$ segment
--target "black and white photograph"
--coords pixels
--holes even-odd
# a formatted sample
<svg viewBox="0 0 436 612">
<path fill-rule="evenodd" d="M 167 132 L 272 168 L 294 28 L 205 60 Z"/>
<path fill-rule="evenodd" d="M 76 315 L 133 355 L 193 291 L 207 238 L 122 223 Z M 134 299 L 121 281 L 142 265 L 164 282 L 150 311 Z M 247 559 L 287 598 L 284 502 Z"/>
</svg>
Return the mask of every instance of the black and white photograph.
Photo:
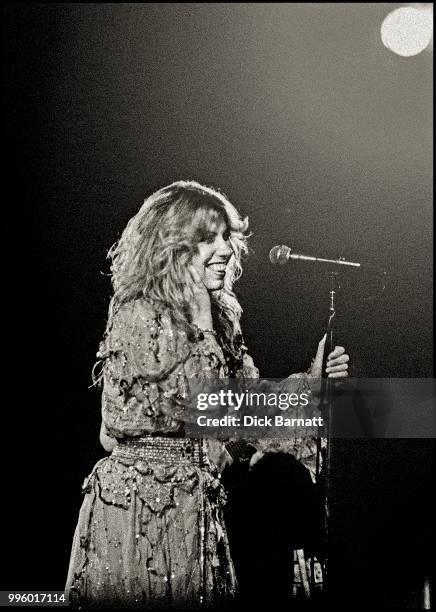
<svg viewBox="0 0 436 612">
<path fill-rule="evenodd" d="M 4 263 L 10 320 L 5 321 L 6 364 L 3 436 L 3 565 L 0 588 L 0 606 L 162 610 L 328 610 L 431 610 L 435 597 L 434 481 L 435 393 L 433 329 L 433 3 L 6 3 L 2 6 L 5 179 Z"/>
</svg>

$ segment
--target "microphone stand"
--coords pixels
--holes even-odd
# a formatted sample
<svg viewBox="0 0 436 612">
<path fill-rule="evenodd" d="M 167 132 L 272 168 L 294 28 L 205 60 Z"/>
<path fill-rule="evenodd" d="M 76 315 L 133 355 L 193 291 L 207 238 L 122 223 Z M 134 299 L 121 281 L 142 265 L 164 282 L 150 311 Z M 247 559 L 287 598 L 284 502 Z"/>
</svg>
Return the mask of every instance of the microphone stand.
<svg viewBox="0 0 436 612">
<path fill-rule="evenodd" d="M 325 435 L 327 443 L 323 466 L 324 480 L 324 489 L 323 494 L 324 508 L 323 559 L 323 575 L 324 591 L 327 592 L 328 584 L 328 557 L 327 548 L 329 532 L 329 510 L 330 488 L 331 446 L 331 426 L 334 388 L 334 379 L 328 377 L 325 371 L 327 361 L 327 357 L 334 349 L 334 321 L 336 313 L 336 308 L 335 297 L 336 293 L 338 272 L 332 271 L 329 274 L 330 285 L 329 290 L 329 298 L 328 319 L 326 333 L 326 339 L 323 358 L 322 369 L 322 376 L 320 396 L 320 405 L 326 424 Z M 318 433 L 317 442 L 316 471 L 316 481 L 319 482 L 320 472 L 321 440 L 320 433 Z M 312 556 L 312 570 L 311 575 L 313 588 L 315 588 L 315 573 L 314 560 Z"/>
<path fill-rule="evenodd" d="M 320 404 L 321 414 L 325 418 L 326 426 L 322 433 L 319 427 L 316 444 L 316 455 L 315 476 L 316 484 L 321 483 L 321 458 L 322 454 L 321 443 L 322 436 L 327 442 L 323 464 L 323 478 L 324 532 L 323 543 L 321 547 L 323 559 L 321 565 L 323 576 L 323 585 L 322 592 L 328 592 L 328 551 L 330 484 L 332 423 L 333 401 L 335 385 L 335 378 L 329 378 L 325 372 L 327 357 L 334 349 L 334 321 L 336 314 L 335 297 L 336 293 L 338 272 L 331 270 L 328 275 L 330 280 L 329 297 L 329 313 L 326 334 L 326 338 L 322 366 L 322 375 L 320 395 Z M 381 275 L 382 283 L 381 292 L 386 289 L 386 271 L 380 267 L 367 264 L 363 265 L 357 262 L 346 261 L 343 257 L 335 260 L 293 253 L 290 247 L 283 245 L 276 245 L 270 250 L 269 257 L 271 263 L 283 265 L 291 260 L 312 262 L 340 266 L 344 269 L 350 268 L 377 271 Z M 314 551 L 312 551 L 310 585 L 309 591 L 315 592 L 316 585 Z M 374 296 L 367 296 L 367 299 L 373 299 Z"/>
</svg>

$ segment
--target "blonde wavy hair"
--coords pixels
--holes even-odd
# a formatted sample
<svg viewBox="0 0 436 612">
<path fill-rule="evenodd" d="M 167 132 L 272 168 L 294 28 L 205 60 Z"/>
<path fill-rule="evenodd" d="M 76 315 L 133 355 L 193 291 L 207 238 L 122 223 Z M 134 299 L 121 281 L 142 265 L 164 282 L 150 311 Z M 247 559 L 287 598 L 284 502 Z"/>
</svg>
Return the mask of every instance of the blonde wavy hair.
<svg viewBox="0 0 436 612">
<path fill-rule="evenodd" d="M 110 304 L 107 332 L 111 325 L 113 315 L 122 304 L 138 297 L 143 296 L 168 309 L 176 326 L 186 329 L 189 335 L 194 334 L 194 327 L 191 320 L 189 303 L 193 295 L 189 293 L 186 282 L 187 267 L 197 250 L 197 246 L 205 237 L 213 225 L 223 220 L 230 232 L 230 242 L 233 252 L 227 267 L 223 289 L 211 293 L 212 311 L 215 328 L 224 348 L 235 355 L 242 341 L 240 325 L 241 307 L 233 291 L 233 285 L 242 273 L 241 260 L 247 249 L 247 237 L 248 220 L 242 218 L 224 194 L 217 190 L 194 181 L 177 181 L 157 191 L 147 198 L 137 214 L 130 219 L 118 242 L 113 245 L 107 254 L 111 262 L 112 284 L 114 293 Z"/>
</svg>

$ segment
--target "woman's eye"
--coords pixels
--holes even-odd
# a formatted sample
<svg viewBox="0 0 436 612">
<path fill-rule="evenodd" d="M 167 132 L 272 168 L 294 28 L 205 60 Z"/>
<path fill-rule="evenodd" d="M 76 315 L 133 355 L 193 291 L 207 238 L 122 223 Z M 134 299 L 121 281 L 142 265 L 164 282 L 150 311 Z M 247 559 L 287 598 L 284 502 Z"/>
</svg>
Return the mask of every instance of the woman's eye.
<svg viewBox="0 0 436 612">
<path fill-rule="evenodd" d="M 200 239 L 201 242 L 209 243 L 213 243 L 216 239 L 218 234 L 214 232 L 206 232 L 204 233 L 203 233 Z M 223 240 L 227 242 L 230 238 L 231 234 L 231 230 L 226 230 L 226 231 L 222 233 L 222 236 Z"/>
<path fill-rule="evenodd" d="M 203 231 L 198 236 L 196 241 L 206 243 L 213 242 L 215 238 L 215 234 L 211 232 Z"/>
</svg>

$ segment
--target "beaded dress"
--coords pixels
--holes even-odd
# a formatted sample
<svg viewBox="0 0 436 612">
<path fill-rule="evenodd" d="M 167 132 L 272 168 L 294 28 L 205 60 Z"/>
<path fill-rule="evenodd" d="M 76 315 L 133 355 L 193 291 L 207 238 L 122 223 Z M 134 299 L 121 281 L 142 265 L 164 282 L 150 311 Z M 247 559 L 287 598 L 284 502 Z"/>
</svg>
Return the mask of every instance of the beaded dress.
<svg viewBox="0 0 436 612">
<path fill-rule="evenodd" d="M 223 518 L 224 493 L 216 463 L 218 441 L 183 439 L 183 396 L 187 379 L 196 376 L 216 377 L 239 376 L 256 379 L 258 371 L 242 343 L 238 359 L 232 362 L 232 371 L 222 349 L 213 335 L 199 332 L 194 340 L 173 325 L 168 311 L 141 297 L 122 305 L 112 318 L 112 324 L 100 346 L 98 356 L 102 361 L 102 421 L 108 435 L 119 440 L 112 453 L 98 462 L 82 486 L 84 497 L 74 537 L 66 588 L 70 604 L 75 607 L 168 607 L 195 608 L 203 605 L 220 607 L 231 601 L 236 592 L 236 580 Z"/>
<path fill-rule="evenodd" d="M 169 313 L 142 297 L 123 305 L 113 317 L 113 323 L 100 347 L 99 355 L 103 365 L 102 421 L 108 435 L 119 440 L 111 455 L 99 461 L 83 484 L 84 499 L 74 537 L 66 588 L 71 606 L 105 605 L 129 607 L 158 606 L 196 607 L 209 604 L 219 605 L 233 598 L 237 587 L 222 512 L 225 497 L 215 462 L 217 441 L 183 439 L 183 406 L 181 402 L 186 379 L 198 375 L 216 377 L 228 376 L 228 366 L 222 350 L 212 334 L 201 334 L 193 341 L 173 326 Z M 258 371 L 242 346 L 238 375 L 256 377 Z"/>
</svg>

